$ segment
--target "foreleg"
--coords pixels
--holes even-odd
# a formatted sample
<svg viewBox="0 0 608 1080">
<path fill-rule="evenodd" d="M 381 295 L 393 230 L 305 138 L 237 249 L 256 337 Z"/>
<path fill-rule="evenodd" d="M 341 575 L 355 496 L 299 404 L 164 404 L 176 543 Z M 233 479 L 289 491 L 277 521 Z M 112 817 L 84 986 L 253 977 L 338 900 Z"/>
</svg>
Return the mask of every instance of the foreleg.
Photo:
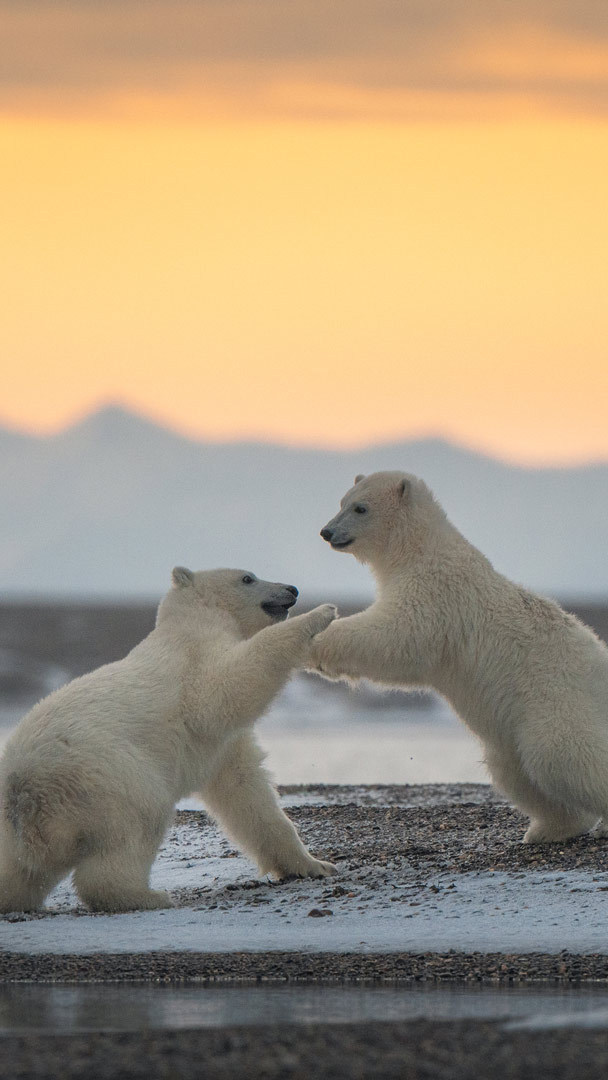
<svg viewBox="0 0 608 1080">
<path fill-rule="evenodd" d="M 215 695 L 212 705 L 214 716 L 221 716 L 228 727 L 245 727 L 259 717 L 284 685 L 294 670 L 305 666 L 309 659 L 313 638 L 328 626 L 335 617 L 337 609 L 327 603 L 307 613 L 261 630 L 251 638 L 236 645 L 214 673 Z"/>
<path fill-rule="evenodd" d="M 353 616 L 335 620 L 324 632 L 318 635 L 312 645 L 309 669 L 329 679 L 345 678 L 354 680 L 364 678 L 391 686 L 425 684 L 428 658 L 418 646 L 417 641 L 406 625 L 392 625 L 386 616 L 371 609 Z"/>
<path fill-rule="evenodd" d="M 294 826 L 279 805 L 276 792 L 262 763 L 263 755 L 251 734 L 247 733 L 238 738 L 228 749 L 219 768 L 200 794 L 209 811 L 240 849 L 253 858 L 258 866 L 261 874 L 268 874 L 278 879 L 289 877 L 322 877 L 335 873 L 335 868 L 331 863 L 319 860 L 312 856 L 300 839 Z"/>
</svg>

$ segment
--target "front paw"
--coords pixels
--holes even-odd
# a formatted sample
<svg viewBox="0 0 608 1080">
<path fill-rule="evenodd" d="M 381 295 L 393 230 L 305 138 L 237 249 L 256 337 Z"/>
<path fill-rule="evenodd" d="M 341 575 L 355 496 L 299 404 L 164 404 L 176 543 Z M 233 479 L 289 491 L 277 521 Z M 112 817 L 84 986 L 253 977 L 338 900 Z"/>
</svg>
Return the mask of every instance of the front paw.
<svg viewBox="0 0 608 1080">
<path fill-rule="evenodd" d="M 335 865 L 327 861 L 317 859 L 311 856 L 306 860 L 299 861 L 297 864 L 287 865 L 277 867 L 271 872 L 271 876 L 278 881 L 282 881 L 297 878 L 303 878 L 307 877 L 316 878 L 321 878 L 335 875 L 338 871 Z"/>
<path fill-rule="evenodd" d="M 332 863 L 328 861 L 311 858 L 308 868 L 304 876 L 316 878 L 322 878 L 336 875 L 338 871 L 337 867 Z"/>
<path fill-rule="evenodd" d="M 317 607 L 305 615 L 307 627 L 312 637 L 324 631 L 337 617 L 337 608 L 331 604 L 324 604 Z"/>
</svg>

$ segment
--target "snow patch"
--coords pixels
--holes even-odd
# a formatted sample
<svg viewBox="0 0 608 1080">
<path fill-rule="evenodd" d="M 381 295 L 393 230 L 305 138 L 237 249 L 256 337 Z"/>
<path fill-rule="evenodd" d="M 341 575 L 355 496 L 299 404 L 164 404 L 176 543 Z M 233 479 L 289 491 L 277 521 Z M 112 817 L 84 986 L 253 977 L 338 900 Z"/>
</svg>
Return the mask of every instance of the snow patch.
<svg viewBox="0 0 608 1080">
<path fill-rule="evenodd" d="M 338 878 L 275 883 L 256 879 L 253 867 L 214 828 L 201 828 L 196 819 L 179 823 L 169 835 L 152 869 L 152 887 L 171 890 L 178 905 L 175 909 L 110 915 L 88 913 L 80 904 L 68 880 L 51 893 L 46 912 L 30 916 L 13 916 L 0 922 L 0 947 L 15 952 L 77 954 L 164 951 L 226 952 L 245 951 L 360 952 L 485 952 L 606 953 L 605 929 L 608 873 L 573 871 L 503 873 L 489 871 L 451 875 L 437 873 L 421 880 L 417 871 L 398 873 L 388 882 L 373 875 L 373 868 L 363 866 L 346 891 Z M 324 918 L 310 918 L 313 908 L 332 912 Z"/>
</svg>

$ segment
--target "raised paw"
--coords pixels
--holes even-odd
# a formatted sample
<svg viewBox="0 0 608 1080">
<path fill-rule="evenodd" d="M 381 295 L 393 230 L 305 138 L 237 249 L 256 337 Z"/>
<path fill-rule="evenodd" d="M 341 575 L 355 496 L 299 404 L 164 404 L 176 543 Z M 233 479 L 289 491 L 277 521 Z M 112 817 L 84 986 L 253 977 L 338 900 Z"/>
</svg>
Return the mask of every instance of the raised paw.
<svg viewBox="0 0 608 1080">
<path fill-rule="evenodd" d="M 313 637 L 327 628 L 334 620 L 337 616 L 337 608 L 331 604 L 324 604 L 315 608 L 304 616 L 309 630 Z"/>
</svg>

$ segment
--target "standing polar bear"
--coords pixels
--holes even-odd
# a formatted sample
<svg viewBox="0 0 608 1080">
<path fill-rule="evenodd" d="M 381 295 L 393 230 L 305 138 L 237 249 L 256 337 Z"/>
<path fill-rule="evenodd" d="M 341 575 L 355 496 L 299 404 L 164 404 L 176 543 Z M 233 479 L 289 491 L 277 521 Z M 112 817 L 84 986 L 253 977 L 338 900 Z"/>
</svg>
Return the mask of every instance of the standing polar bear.
<svg viewBox="0 0 608 1080">
<path fill-rule="evenodd" d="M 458 532 L 422 480 L 401 472 L 381 472 L 358 478 L 342 500 L 340 511 L 320 532 L 336 551 L 348 551 L 372 568 L 378 585 L 378 598 L 365 612 L 335 621 L 313 644 L 313 669 L 330 678 L 365 678 L 393 686 L 430 686 L 444 696 L 484 745 L 487 765 L 495 783 L 531 820 L 524 838 L 529 844 L 559 841 L 588 831 L 601 817 L 608 821 L 608 649 L 589 629 L 554 603 L 520 588 L 495 571 L 489 561 Z"/>
<path fill-rule="evenodd" d="M 177 801 L 196 790 L 233 840 L 257 861 L 261 873 L 276 876 L 329 876 L 335 867 L 310 855 L 279 806 L 250 728 L 295 669 L 308 663 L 313 638 L 335 618 L 335 608 L 328 604 L 284 622 L 297 597 L 296 587 L 263 581 L 244 571 L 225 569 L 194 573 L 180 566 L 173 571 L 173 586 L 159 607 L 155 629 L 123 659 L 75 680 L 35 705 L 9 741 L 0 768 L 0 911 L 36 909 L 56 883 L 74 869 L 74 884 L 81 899 L 93 909 L 117 911 L 171 906 L 169 894 L 149 889 L 149 872 Z"/>
</svg>

